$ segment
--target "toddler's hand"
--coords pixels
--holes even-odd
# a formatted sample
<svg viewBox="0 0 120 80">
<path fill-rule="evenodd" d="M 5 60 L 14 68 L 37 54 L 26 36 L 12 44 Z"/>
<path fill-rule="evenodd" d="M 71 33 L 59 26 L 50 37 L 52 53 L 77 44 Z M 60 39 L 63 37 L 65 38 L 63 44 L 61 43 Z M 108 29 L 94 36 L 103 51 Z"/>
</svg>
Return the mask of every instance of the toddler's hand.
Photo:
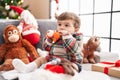
<svg viewBox="0 0 120 80">
<path fill-rule="evenodd" d="M 70 33 L 68 31 L 64 30 L 60 30 L 57 32 L 60 32 L 62 36 L 68 35 Z"/>
<path fill-rule="evenodd" d="M 74 70 L 77 70 L 75 66 L 74 67 L 73 63 L 66 59 L 62 59 L 60 65 L 62 65 L 64 67 L 65 71 L 65 73 L 70 75 L 74 76 L 75 74 Z"/>
</svg>

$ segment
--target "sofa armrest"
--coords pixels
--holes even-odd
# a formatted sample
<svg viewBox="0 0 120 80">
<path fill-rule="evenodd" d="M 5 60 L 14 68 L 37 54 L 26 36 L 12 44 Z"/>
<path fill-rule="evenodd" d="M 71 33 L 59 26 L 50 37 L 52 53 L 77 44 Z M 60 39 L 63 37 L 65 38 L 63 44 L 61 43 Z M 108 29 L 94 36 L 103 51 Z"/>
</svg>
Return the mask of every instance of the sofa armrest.
<svg viewBox="0 0 120 80">
<path fill-rule="evenodd" d="M 96 61 L 97 62 L 106 61 L 110 61 L 114 62 L 118 60 L 119 58 L 120 60 L 120 55 L 117 53 L 105 52 L 95 52 L 96 59 L 95 57 Z"/>
</svg>

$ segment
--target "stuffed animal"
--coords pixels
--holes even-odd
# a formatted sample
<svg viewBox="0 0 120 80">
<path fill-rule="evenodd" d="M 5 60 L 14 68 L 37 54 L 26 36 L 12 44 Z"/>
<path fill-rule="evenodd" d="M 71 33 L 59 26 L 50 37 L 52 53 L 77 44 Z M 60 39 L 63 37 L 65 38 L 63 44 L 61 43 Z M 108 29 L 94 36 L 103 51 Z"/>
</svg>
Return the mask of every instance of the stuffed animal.
<svg viewBox="0 0 120 80">
<path fill-rule="evenodd" d="M 52 30 L 48 30 L 46 33 L 46 37 L 49 38 L 50 38 L 54 41 L 51 43 L 54 43 L 61 38 L 61 34 L 59 32 Z"/>
<path fill-rule="evenodd" d="M 95 56 L 94 56 L 94 51 L 96 51 L 97 50 L 98 51 L 99 50 L 100 51 L 100 47 L 99 46 L 100 46 L 100 38 L 97 37 L 95 36 L 90 37 L 90 39 L 87 42 L 86 44 L 83 44 L 83 50 L 82 51 L 84 55 L 84 58 L 83 58 L 83 63 L 88 63 L 89 61 L 90 63 L 96 63 L 94 58 Z M 98 49 L 99 48 L 99 49 Z"/>
<path fill-rule="evenodd" d="M 40 32 L 38 29 L 38 25 L 37 21 L 33 15 L 27 10 L 22 9 L 21 7 L 10 5 L 11 6 L 7 5 L 6 7 L 7 11 L 8 9 L 12 9 L 17 12 L 20 16 L 21 21 L 20 22 L 18 26 L 17 26 L 19 30 L 22 34 L 22 37 L 27 40 L 33 45 L 35 46 L 40 40 L 40 35 L 41 37 Z"/>
<path fill-rule="evenodd" d="M 12 64 L 12 60 L 16 58 L 20 59 L 25 63 L 27 63 L 25 64 L 29 63 L 28 55 L 29 53 L 30 57 L 32 57 L 33 60 L 39 57 L 39 54 L 38 54 L 36 49 L 35 48 L 30 42 L 25 39 L 22 39 L 22 37 L 17 27 L 13 25 L 8 25 L 4 30 L 3 35 L 5 42 L 6 43 L 3 43 L 0 47 L 0 61 L 4 59 L 3 65 L 2 63 L 0 66 L 0 71 L 6 71 L 14 69 L 13 65 Z"/>
</svg>

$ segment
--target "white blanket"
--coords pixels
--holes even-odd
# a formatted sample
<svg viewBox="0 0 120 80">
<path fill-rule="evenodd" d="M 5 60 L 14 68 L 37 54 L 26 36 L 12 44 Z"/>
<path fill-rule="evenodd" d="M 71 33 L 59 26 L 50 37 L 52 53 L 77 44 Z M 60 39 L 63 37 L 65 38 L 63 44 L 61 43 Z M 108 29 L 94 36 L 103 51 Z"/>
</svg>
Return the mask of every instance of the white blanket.
<svg viewBox="0 0 120 80">
<path fill-rule="evenodd" d="M 18 78 L 20 80 L 110 80 L 110 77 L 109 76 L 105 74 L 100 72 L 88 71 L 83 70 L 79 73 L 76 73 L 75 76 L 72 76 L 64 74 L 60 74 L 54 73 L 46 70 L 40 69 L 38 69 L 34 71 L 29 73 L 20 73 L 15 70 L 7 71 L 9 72 L 5 72 L 1 75 L 6 79 L 13 79 Z"/>
</svg>

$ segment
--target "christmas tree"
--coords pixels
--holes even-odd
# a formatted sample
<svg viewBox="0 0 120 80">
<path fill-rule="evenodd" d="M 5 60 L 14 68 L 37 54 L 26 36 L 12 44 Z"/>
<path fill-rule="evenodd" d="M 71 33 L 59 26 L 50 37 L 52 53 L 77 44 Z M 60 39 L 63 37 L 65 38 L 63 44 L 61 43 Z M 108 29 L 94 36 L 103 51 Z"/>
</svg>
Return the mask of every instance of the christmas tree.
<svg viewBox="0 0 120 80">
<path fill-rule="evenodd" d="M 12 10 L 13 9 L 8 10 L 5 8 L 6 6 L 11 5 L 22 7 L 23 9 L 27 9 L 29 6 L 28 5 L 24 6 L 23 5 L 24 0 L 0 0 L 0 18 L 3 19 L 19 19 L 20 17 L 16 11 Z"/>
</svg>

